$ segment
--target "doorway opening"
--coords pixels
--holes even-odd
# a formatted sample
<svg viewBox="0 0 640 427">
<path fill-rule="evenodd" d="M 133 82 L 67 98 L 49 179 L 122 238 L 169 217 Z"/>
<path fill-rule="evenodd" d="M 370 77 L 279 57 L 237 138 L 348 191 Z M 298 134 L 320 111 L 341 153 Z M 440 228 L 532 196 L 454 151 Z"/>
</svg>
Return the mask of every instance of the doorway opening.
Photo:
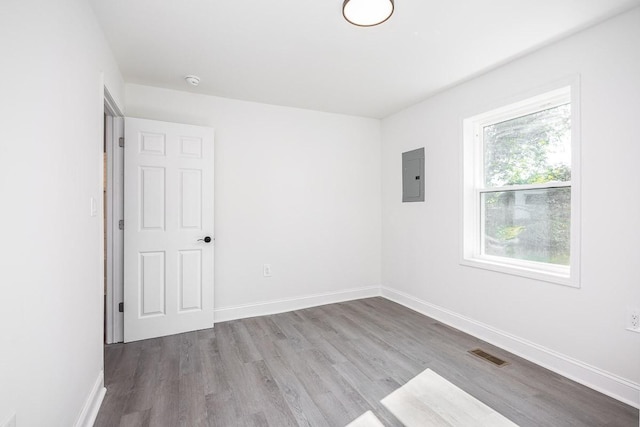
<svg viewBox="0 0 640 427">
<path fill-rule="evenodd" d="M 123 314 L 120 310 L 123 299 L 123 254 L 124 250 L 123 233 L 119 222 L 123 219 L 124 193 L 123 183 L 124 179 L 123 169 L 124 163 L 124 154 L 119 142 L 124 136 L 124 120 L 123 115 L 105 87 L 104 90 L 103 178 L 104 188 L 104 208 L 103 212 L 104 222 L 104 305 L 104 344 L 122 342 L 124 337 L 123 324 Z"/>
</svg>

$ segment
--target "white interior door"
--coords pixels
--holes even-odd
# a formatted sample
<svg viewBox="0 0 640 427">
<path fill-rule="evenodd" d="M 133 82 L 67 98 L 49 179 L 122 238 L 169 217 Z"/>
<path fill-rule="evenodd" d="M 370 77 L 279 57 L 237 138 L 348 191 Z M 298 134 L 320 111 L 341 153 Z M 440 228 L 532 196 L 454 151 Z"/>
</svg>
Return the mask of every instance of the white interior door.
<svg viewBox="0 0 640 427">
<path fill-rule="evenodd" d="M 125 118 L 124 217 L 124 341 L 128 342 L 213 327 L 213 310 L 214 252 L 213 243 L 214 219 L 213 204 L 214 188 L 213 129 L 181 124 Z"/>
</svg>

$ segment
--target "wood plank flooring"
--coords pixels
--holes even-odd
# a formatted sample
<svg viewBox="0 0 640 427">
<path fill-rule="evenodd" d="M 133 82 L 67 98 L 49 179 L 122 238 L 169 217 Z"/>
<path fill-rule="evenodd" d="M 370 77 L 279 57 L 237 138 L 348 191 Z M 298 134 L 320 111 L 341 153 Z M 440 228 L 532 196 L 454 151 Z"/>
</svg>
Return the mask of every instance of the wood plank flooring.
<svg viewBox="0 0 640 427">
<path fill-rule="evenodd" d="M 105 377 L 107 393 L 95 425 L 99 427 L 128 426 L 330 426 L 343 427 L 369 411 L 386 426 L 402 426 L 400 422 L 380 401 L 428 368 L 454 385 L 520 426 L 551 426 L 638 427 L 638 410 L 383 298 L 370 298 L 279 314 L 216 324 L 212 329 L 126 344 L 108 345 L 105 351 Z M 467 352 L 478 347 L 507 361 L 509 365 L 499 368 Z"/>
</svg>

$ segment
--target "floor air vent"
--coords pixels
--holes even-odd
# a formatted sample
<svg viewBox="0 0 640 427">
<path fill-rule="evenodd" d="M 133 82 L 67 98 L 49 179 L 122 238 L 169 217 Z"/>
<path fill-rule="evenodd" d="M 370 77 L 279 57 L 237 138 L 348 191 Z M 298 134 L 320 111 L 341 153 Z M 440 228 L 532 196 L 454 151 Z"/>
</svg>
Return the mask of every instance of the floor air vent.
<svg viewBox="0 0 640 427">
<path fill-rule="evenodd" d="M 475 350 L 471 350 L 468 352 L 491 363 L 495 365 L 496 366 L 501 367 L 509 364 L 505 361 L 480 349 L 473 349 Z"/>
</svg>

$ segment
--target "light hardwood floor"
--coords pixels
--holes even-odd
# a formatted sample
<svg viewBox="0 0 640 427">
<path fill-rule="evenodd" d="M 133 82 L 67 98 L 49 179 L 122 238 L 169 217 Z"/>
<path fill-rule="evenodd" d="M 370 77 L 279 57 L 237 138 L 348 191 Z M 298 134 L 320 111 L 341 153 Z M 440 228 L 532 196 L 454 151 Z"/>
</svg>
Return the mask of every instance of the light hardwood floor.
<svg viewBox="0 0 640 427">
<path fill-rule="evenodd" d="M 402 425 L 381 401 L 428 368 L 452 384 L 520 426 L 598 426 L 638 427 L 638 410 L 383 298 L 371 298 L 285 313 L 216 324 L 212 329 L 132 343 L 106 346 L 105 371 L 107 393 L 95 425 L 99 427 L 128 426 L 345 426 L 370 410 L 386 427 Z M 499 368 L 466 352 L 478 347 L 508 361 L 509 365 Z"/>
</svg>

